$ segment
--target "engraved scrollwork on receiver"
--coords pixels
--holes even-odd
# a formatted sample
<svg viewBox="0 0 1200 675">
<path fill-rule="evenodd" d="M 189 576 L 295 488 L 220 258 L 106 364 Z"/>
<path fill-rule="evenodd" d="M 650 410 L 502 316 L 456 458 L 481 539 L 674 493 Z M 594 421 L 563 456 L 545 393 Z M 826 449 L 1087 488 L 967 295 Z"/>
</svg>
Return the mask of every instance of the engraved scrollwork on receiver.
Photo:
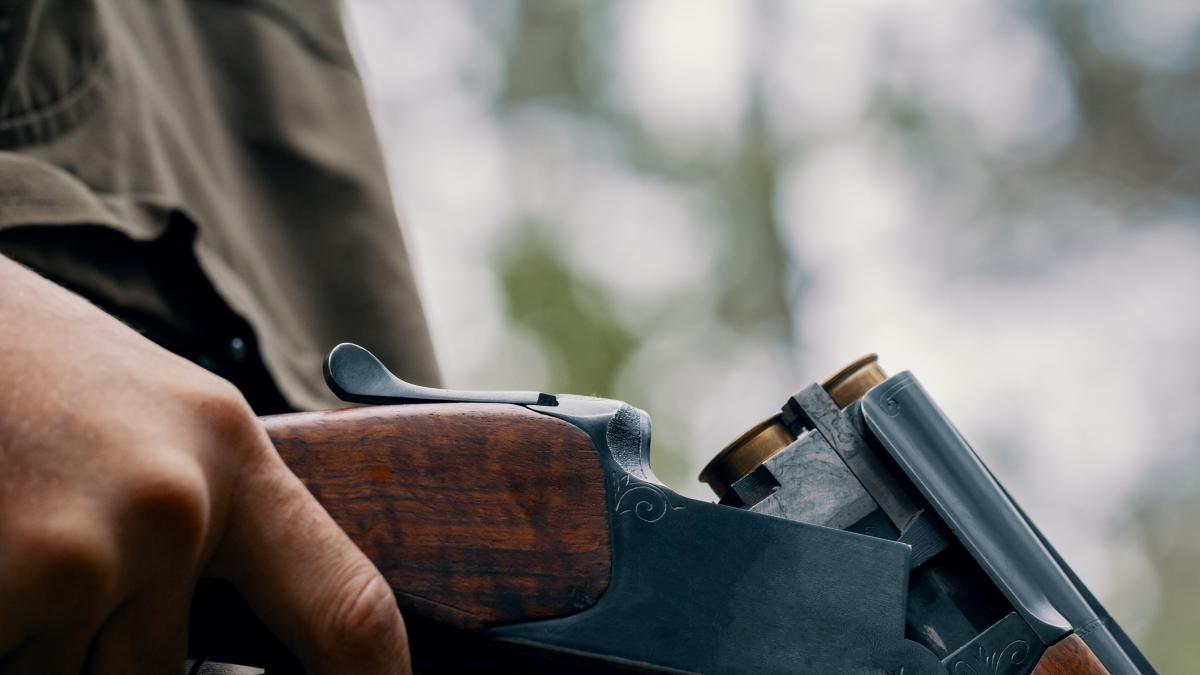
<svg viewBox="0 0 1200 675">
<path fill-rule="evenodd" d="M 666 490 L 660 486 L 632 479 L 628 474 L 614 474 L 614 481 L 616 488 L 616 497 L 615 514 L 620 515 L 632 512 L 636 517 L 645 522 L 652 523 L 661 519 L 669 512 L 685 508 L 684 506 L 674 504 Z"/>
<path fill-rule="evenodd" d="M 1024 664 L 1030 655 L 1030 644 L 1024 640 L 1014 640 L 998 651 L 991 651 L 981 644 L 976 646 L 971 655 L 971 660 L 960 658 L 955 661 L 951 669 L 952 675 L 982 675 L 987 672 L 993 675 L 1005 675 L 1010 672 L 1022 670 L 1016 667 Z M 976 669 L 977 664 L 982 670 Z"/>
</svg>

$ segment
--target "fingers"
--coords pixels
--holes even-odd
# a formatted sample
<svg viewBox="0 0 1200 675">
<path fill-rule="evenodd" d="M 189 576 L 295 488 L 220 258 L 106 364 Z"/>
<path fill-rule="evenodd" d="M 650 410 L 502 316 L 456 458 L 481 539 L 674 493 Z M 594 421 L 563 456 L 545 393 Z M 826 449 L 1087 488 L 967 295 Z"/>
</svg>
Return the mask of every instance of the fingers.
<svg viewBox="0 0 1200 675">
<path fill-rule="evenodd" d="M 0 673 L 7 675 L 73 675 L 80 672 L 86 660 L 90 635 L 81 631 L 71 631 L 39 636 L 24 642 L 0 661 Z"/>
<path fill-rule="evenodd" d="M 114 543 L 91 513 L 68 505 L 41 508 L 42 517 L 10 521 L 4 535 L 5 547 L 0 556 L 0 647 L 0 673 L 75 673 L 84 661 L 92 635 L 119 597 L 116 570 L 117 560 Z"/>
<path fill-rule="evenodd" d="M 0 661 L 0 671 L 6 675 L 13 674 L 36 673 L 41 675 L 86 673 L 90 675 L 125 675 L 131 673 L 179 673 L 184 662 L 186 642 L 187 608 L 191 597 L 186 585 L 172 584 L 168 587 L 146 589 L 118 606 L 98 630 L 93 626 L 79 626 L 42 633 L 20 645 L 8 657 Z"/>
<path fill-rule="evenodd" d="M 112 614 L 93 640 L 86 668 L 82 671 L 90 675 L 121 675 L 129 673 L 180 673 L 185 659 L 186 643 L 187 611 L 190 595 L 186 585 L 173 587 L 145 589 L 123 604 Z"/>
<path fill-rule="evenodd" d="M 124 473 L 82 495 L 58 496 L 48 489 L 8 500 L 14 509 L 5 520 L 0 559 L 0 673 L 177 672 L 183 661 L 188 607 L 209 520 L 206 481 L 201 470 L 193 462 L 163 461 L 153 457 L 134 462 Z"/>
<path fill-rule="evenodd" d="M 185 658 L 188 609 L 208 531 L 210 518 L 209 480 L 198 462 L 173 456 L 148 458 L 106 487 L 114 493 L 105 501 L 113 511 L 108 521 L 116 524 L 116 537 L 121 552 L 120 567 L 125 594 L 93 637 L 85 673 L 100 675 L 127 673 L 179 673 Z"/>
<path fill-rule="evenodd" d="M 311 673 L 410 673 L 406 632 L 392 592 L 383 577 L 283 463 L 260 428 L 261 441 L 268 451 L 258 454 L 257 466 L 247 467 L 232 499 L 228 523 L 210 572 L 231 580 L 258 616 L 293 650 Z"/>
</svg>

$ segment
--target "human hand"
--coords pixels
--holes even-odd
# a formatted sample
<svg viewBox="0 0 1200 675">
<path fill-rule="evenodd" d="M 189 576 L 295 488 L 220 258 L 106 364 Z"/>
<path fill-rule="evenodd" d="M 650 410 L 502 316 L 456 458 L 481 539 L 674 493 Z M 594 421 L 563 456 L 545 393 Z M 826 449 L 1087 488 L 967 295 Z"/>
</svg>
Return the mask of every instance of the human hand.
<svg viewBox="0 0 1200 675">
<path fill-rule="evenodd" d="M 183 671 L 188 606 L 198 576 L 230 579 L 257 614 L 314 673 L 402 673 L 410 670 L 405 628 L 388 583 L 281 461 L 257 418 L 231 384 L 158 347 L 88 303 L 0 255 L 0 673 L 166 673 Z"/>
</svg>

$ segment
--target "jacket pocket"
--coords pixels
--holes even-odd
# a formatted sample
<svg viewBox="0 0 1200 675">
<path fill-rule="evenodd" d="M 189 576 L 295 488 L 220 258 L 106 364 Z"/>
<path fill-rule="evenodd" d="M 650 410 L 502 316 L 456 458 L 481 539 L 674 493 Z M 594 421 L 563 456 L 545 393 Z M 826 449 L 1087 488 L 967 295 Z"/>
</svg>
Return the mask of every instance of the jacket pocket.
<svg viewBox="0 0 1200 675">
<path fill-rule="evenodd" d="M 105 62 L 105 42 L 94 1 L 90 0 L 28 0 L 4 3 L 0 9 L 0 149 L 46 142 L 72 129 L 85 119 L 101 96 L 99 83 Z"/>
</svg>

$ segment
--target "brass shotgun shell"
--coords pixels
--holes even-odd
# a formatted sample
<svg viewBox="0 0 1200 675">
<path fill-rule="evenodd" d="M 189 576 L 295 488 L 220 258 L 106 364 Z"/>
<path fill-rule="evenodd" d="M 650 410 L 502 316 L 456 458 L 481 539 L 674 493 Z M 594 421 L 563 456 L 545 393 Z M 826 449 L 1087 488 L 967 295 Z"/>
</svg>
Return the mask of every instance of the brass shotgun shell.
<svg viewBox="0 0 1200 675">
<path fill-rule="evenodd" d="M 796 436 L 782 423 L 780 414 L 776 414 L 752 427 L 720 451 L 701 471 L 699 479 L 709 485 L 719 497 L 724 497 L 732 484 L 756 469 L 766 461 L 796 440 Z M 873 387 L 886 379 L 886 374 L 877 363 L 877 355 L 870 354 L 856 360 L 824 381 L 821 385 L 839 407 L 844 408 L 860 398 Z"/>
<path fill-rule="evenodd" d="M 877 354 L 869 354 L 858 359 L 825 380 L 822 386 L 840 409 L 844 408 L 860 398 L 869 390 L 886 379 L 887 375 L 878 364 Z"/>
<path fill-rule="evenodd" d="M 781 420 L 781 414 L 776 414 L 752 427 L 723 449 L 707 464 L 700 474 L 700 480 L 710 485 L 719 497 L 723 497 L 733 483 L 754 470 L 772 456 L 789 445 L 796 438 Z"/>
</svg>

